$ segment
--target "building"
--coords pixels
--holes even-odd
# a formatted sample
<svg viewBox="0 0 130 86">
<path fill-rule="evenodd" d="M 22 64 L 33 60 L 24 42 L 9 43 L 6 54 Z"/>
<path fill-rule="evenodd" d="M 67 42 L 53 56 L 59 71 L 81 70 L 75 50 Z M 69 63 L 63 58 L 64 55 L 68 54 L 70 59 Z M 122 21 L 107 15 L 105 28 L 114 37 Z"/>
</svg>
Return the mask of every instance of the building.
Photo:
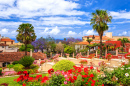
<svg viewBox="0 0 130 86">
<path fill-rule="evenodd" d="M 0 43 L 7 44 L 7 45 L 11 45 L 15 43 L 13 39 L 12 41 L 11 39 L 7 37 L 1 36 L 1 33 L 0 35 Z"/>
<path fill-rule="evenodd" d="M 106 36 L 112 39 L 114 39 L 114 41 L 117 41 L 120 37 L 121 39 L 126 38 L 130 39 L 130 37 L 128 36 L 114 36 L 113 37 L 112 32 L 108 32 L 107 31 Z"/>
<path fill-rule="evenodd" d="M 24 55 L 25 57 L 25 52 L 2 52 L 4 53 L 0 53 L 0 67 L 4 67 L 8 64 L 10 64 L 14 61 L 19 61 Z M 34 53 L 32 53 L 28 52 L 27 55 L 30 56 L 28 55 L 32 56 L 35 60 L 39 61 L 40 60 L 38 59 L 43 60 L 47 58 L 45 54 L 40 52 Z M 32 54 L 33 55 L 31 55 L 31 54 Z"/>
</svg>

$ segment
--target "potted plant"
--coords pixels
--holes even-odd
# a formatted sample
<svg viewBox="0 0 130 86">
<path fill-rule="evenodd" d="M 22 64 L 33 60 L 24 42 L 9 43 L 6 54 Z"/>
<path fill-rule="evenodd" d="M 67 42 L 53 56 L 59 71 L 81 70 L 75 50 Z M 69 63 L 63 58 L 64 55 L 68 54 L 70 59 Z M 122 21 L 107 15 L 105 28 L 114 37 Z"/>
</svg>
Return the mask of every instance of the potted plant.
<svg viewBox="0 0 130 86">
<path fill-rule="evenodd" d="M 106 58 L 109 62 L 113 56 L 113 55 L 109 53 L 109 54 L 106 55 Z"/>
</svg>

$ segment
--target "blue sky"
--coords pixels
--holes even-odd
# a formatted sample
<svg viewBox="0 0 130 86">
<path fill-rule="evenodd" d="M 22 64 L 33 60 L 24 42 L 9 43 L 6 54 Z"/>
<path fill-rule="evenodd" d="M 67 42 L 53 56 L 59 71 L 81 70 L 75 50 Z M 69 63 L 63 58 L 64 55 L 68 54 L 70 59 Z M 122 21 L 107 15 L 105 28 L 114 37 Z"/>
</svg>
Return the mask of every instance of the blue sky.
<svg viewBox="0 0 130 86">
<path fill-rule="evenodd" d="M 109 14 L 113 17 L 112 22 L 113 23 L 108 24 L 109 26 L 109 30 L 105 32 L 113 32 L 114 37 L 115 36 L 130 36 L 130 0 L 0 0 L 0 34 L 7 37 L 14 38 L 16 37 L 17 33 L 16 31 L 19 25 L 23 23 L 31 23 L 34 27 L 37 37 L 37 38 L 41 37 L 45 37 L 49 35 L 54 37 L 55 38 L 60 39 L 68 37 L 81 38 L 83 37 L 81 36 L 93 35 L 97 35 L 97 33 L 96 32 L 92 30 L 92 26 L 90 26 L 91 13 L 96 11 L 94 10 L 98 9 L 102 9 L 107 10 Z"/>
</svg>

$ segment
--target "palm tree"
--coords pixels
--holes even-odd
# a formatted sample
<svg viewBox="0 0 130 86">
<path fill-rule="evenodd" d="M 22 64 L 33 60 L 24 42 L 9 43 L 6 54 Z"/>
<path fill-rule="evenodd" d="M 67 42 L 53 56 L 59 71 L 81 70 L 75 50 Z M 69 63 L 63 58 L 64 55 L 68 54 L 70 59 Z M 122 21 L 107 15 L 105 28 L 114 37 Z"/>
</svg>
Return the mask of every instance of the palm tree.
<svg viewBox="0 0 130 86">
<path fill-rule="evenodd" d="M 17 30 L 18 33 L 16 37 L 17 40 L 25 44 L 25 57 L 27 54 L 27 44 L 29 44 L 36 39 L 36 36 L 34 30 L 34 26 L 33 28 L 32 24 L 26 23 L 24 23 L 20 25 L 19 26 Z"/>
<path fill-rule="evenodd" d="M 90 44 L 90 43 L 94 40 L 90 39 L 85 40 Z"/>
<path fill-rule="evenodd" d="M 110 22 L 111 22 L 112 16 L 109 16 L 106 10 L 96 10 L 96 12 L 94 13 L 92 13 L 92 17 L 93 17 L 90 22 L 91 22 L 90 25 L 93 25 L 93 30 L 96 30 L 98 33 L 100 37 L 100 58 L 102 58 L 102 38 L 104 31 L 108 30 L 108 26 L 107 23 Z"/>
</svg>

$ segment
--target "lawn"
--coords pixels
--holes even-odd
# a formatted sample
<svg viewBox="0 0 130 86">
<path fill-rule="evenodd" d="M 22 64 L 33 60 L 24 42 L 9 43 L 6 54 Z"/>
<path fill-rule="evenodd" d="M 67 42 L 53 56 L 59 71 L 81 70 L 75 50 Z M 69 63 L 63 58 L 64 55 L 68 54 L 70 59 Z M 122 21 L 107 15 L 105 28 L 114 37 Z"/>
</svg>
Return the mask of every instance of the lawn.
<svg viewBox="0 0 130 86">
<path fill-rule="evenodd" d="M 20 76 L 13 76 L 15 77 L 10 77 L 0 78 L 0 84 L 4 83 L 8 83 L 9 85 L 10 86 L 21 86 L 19 85 L 18 85 L 16 81 L 13 80 L 16 79 Z M 35 75 L 29 75 L 32 77 L 37 76 Z M 46 74 L 42 74 L 42 76 L 48 75 Z M 39 75 L 39 74 L 38 73 L 38 75 Z"/>
</svg>

